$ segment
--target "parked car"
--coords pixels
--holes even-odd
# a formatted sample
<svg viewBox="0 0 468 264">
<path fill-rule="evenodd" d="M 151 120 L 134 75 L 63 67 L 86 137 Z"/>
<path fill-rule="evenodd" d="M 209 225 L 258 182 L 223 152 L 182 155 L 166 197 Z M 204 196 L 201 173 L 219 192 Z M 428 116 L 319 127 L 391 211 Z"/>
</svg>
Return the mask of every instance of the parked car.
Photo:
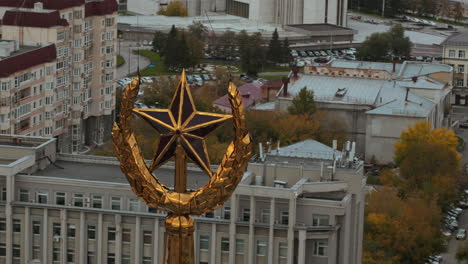
<svg viewBox="0 0 468 264">
<path fill-rule="evenodd" d="M 459 240 L 465 240 L 466 236 L 466 229 L 459 229 L 456 234 L 456 239 Z"/>
<path fill-rule="evenodd" d="M 152 78 L 148 77 L 143 77 L 141 78 L 142 82 L 147 83 L 153 83 L 153 82 Z"/>
<path fill-rule="evenodd" d="M 463 122 L 465 123 L 460 123 L 459 125 L 459 129 L 460 128 L 468 129 L 468 122 Z"/>
<path fill-rule="evenodd" d="M 321 56 L 320 51 L 313 51 L 314 55 L 317 57 Z"/>
<path fill-rule="evenodd" d="M 314 62 L 319 63 L 327 63 L 329 60 L 327 58 L 323 57 L 318 57 L 320 58 L 316 58 L 315 57 Z"/>
<path fill-rule="evenodd" d="M 306 51 L 308 55 L 308 56 L 313 57 L 314 57 L 314 53 L 313 52 L 308 50 L 309 51 Z"/>
<path fill-rule="evenodd" d="M 323 50 L 321 50 L 320 53 L 321 56 L 327 56 L 328 54 Z"/>
<path fill-rule="evenodd" d="M 452 234 L 450 231 L 446 230 L 442 231 L 442 233 L 446 238 L 450 238 Z"/>
<path fill-rule="evenodd" d="M 300 51 L 300 55 L 303 57 L 307 57 L 308 56 L 306 52 L 304 51 Z"/>
</svg>

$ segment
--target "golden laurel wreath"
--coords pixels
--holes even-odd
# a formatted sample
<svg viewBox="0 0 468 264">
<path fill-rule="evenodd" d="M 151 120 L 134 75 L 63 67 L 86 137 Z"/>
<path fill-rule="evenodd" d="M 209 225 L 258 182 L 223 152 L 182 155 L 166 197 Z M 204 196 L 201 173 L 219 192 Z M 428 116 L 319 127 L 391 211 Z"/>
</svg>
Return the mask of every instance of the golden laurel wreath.
<svg viewBox="0 0 468 264">
<path fill-rule="evenodd" d="M 222 205 L 231 195 L 241 180 L 251 154 L 251 138 L 246 129 L 244 109 L 242 103 L 242 97 L 234 84 L 230 82 L 228 94 L 232 110 L 235 138 L 229 145 L 220 165 L 217 170 L 203 187 L 193 192 L 179 193 L 174 191 L 163 185 L 149 169 L 142 154 L 131 126 L 132 112 L 140 84 L 140 75 L 128 85 L 123 94 L 123 98 L 121 103 L 120 124 L 115 123 L 112 132 L 114 147 L 122 169 L 134 193 L 146 202 L 148 206 L 161 209 L 169 212 L 174 215 L 200 215 L 213 210 Z"/>
</svg>

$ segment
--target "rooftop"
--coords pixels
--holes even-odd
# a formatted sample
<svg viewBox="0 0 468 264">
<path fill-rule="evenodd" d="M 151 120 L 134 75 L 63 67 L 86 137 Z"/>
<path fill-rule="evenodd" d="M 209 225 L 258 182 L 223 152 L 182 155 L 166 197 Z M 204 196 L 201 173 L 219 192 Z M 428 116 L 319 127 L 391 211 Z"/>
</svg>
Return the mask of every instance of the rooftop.
<svg viewBox="0 0 468 264">
<path fill-rule="evenodd" d="M 464 31 L 462 32 L 456 33 L 450 36 L 441 43 L 441 45 L 446 46 L 468 46 L 468 31 Z"/>
<path fill-rule="evenodd" d="M 318 159 L 323 160 L 333 160 L 334 154 L 337 159 L 341 156 L 341 152 L 334 149 L 324 144 L 314 140 L 309 139 L 284 147 L 274 150 L 270 151 L 267 156 L 294 157 L 299 158 Z"/>
<path fill-rule="evenodd" d="M 60 17 L 59 11 L 50 10 L 50 12 L 44 12 L 44 10 L 38 11 L 31 9 L 27 10 L 23 9 L 17 9 L 15 10 L 10 10 L 6 11 L 4 15 L 2 20 L 2 24 L 8 26 L 34 27 L 43 28 L 47 28 L 63 26 L 67 26 L 69 25 L 67 20 Z"/>
<path fill-rule="evenodd" d="M 292 25 L 288 25 L 289 27 L 293 27 L 305 30 L 312 31 L 337 31 L 346 30 L 351 31 L 353 30 L 345 27 L 329 24 L 294 24 Z"/>
<path fill-rule="evenodd" d="M 50 165 L 45 169 L 37 172 L 33 175 L 44 176 L 55 178 L 59 178 L 79 180 L 103 182 L 127 184 L 128 182 L 125 176 L 118 165 L 101 164 L 97 163 L 64 161 L 58 160 L 55 164 L 58 166 Z M 188 170 L 187 187 L 190 189 L 196 189 L 204 185 L 210 178 L 204 173 L 200 171 L 194 171 Z M 162 183 L 168 186 L 174 186 L 174 169 L 160 168 L 155 171 L 154 173 Z"/>
<path fill-rule="evenodd" d="M 40 0 L 40 2 L 42 2 L 45 9 L 51 9 L 58 10 L 70 8 L 77 6 L 83 5 L 85 2 L 85 0 Z M 0 6 L 10 7 L 27 8 L 33 8 L 35 3 L 39 1 L 37 0 L 3 0 L 0 2 Z"/>
<path fill-rule="evenodd" d="M 242 100 L 244 107 L 248 107 L 255 104 L 256 100 L 258 100 L 262 98 L 262 94 L 261 87 L 264 85 L 261 83 L 248 83 L 239 87 L 238 89 L 242 96 Z M 213 102 L 213 105 L 217 105 L 230 108 L 231 106 L 228 97 L 228 95 L 224 95 Z"/>
<path fill-rule="evenodd" d="M 0 60 L 0 77 L 7 77 L 14 73 L 45 63 L 51 62 L 56 59 L 56 49 L 54 44 L 43 47 L 31 46 L 21 46 L 19 50 L 11 54 L 10 56 Z"/>
</svg>

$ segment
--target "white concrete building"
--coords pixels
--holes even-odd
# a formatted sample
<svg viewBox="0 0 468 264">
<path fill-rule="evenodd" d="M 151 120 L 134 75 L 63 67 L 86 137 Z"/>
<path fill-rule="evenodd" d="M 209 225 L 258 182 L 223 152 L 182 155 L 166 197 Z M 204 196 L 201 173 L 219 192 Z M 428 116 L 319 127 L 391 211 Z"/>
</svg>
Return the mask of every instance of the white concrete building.
<svg viewBox="0 0 468 264">
<path fill-rule="evenodd" d="M 443 64 L 437 64 L 406 62 L 400 64 L 333 60 L 330 64 L 308 66 L 304 67 L 304 74 L 290 75 L 290 84 L 282 89 L 277 95 L 275 109 L 286 111 L 292 100 L 299 92 L 304 87 L 314 92 L 315 101 L 319 109 L 329 114 L 328 118 L 340 121 L 345 127 L 348 140 L 357 141 L 357 152 L 365 156 L 366 161 L 373 160 L 378 163 L 385 164 L 393 161 L 393 145 L 399 139 L 401 132 L 405 130 L 415 122 L 421 120 L 429 121 L 433 128 L 446 127 L 450 124 L 451 94 L 452 90 L 453 68 Z"/>
<path fill-rule="evenodd" d="M 149 208 L 133 194 L 115 158 L 60 154 L 55 153 L 55 140 L 35 137 L 15 137 L 0 135 L 0 263 L 33 263 L 120 264 L 162 264 L 163 253 L 165 213 Z M 353 159 L 354 146 L 350 144 L 349 151 L 341 152 L 310 140 L 276 150 L 272 150 L 253 160 L 234 194 L 226 204 L 211 214 L 195 218 L 195 241 L 196 263 L 285 264 L 328 263 L 361 264 L 365 178 L 363 174 L 363 162 Z M 192 189 L 200 187 L 209 178 L 199 170 L 189 167 L 188 187 Z M 169 164 L 164 168 L 158 169 L 156 173 L 161 181 L 171 186 L 173 182 L 173 170 Z"/>
</svg>

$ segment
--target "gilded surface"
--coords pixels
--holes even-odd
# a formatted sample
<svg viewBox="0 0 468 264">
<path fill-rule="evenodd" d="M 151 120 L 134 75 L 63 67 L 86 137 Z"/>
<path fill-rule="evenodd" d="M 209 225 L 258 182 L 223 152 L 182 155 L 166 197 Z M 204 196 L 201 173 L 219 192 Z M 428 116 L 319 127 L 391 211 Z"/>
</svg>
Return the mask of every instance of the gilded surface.
<svg viewBox="0 0 468 264">
<path fill-rule="evenodd" d="M 242 103 L 242 98 L 235 85 L 231 83 L 228 90 L 229 98 L 232 110 L 235 138 L 230 144 L 217 171 L 213 173 L 209 164 L 207 149 L 203 139 L 206 135 L 231 116 L 206 113 L 196 111 L 185 77 L 184 72 L 171 105 L 167 110 L 156 109 L 152 110 L 132 109 L 139 89 L 140 77 L 136 77 L 127 87 L 123 95 L 121 109 L 120 124 L 114 124 L 113 133 L 114 147 L 121 164 L 121 169 L 125 174 L 135 194 L 152 207 L 167 211 L 169 215 L 166 219 L 166 236 L 165 263 L 176 264 L 194 264 L 193 239 L 193 219 L 188 215 L 201 215 L 211 211 L 222 205 L 232 194 L 242 177 L 251 154 L 251 138 L 247 131 L 245 123 L 245 115 Z M 156 152 L 150 166 L 147 166 L 130 125 L 134 113 L 138 114 L 154 127 L 161 134 Z M 210 180 L 201 188 L 192 192 L 185 192 L 186 176 L 185 162 L 188 157 L 210 176 Z M 168 156 L 175 157 L 176 165 L 175 185 L 173 190 L 161 184 L 152 171 L 168 160 Z"/>
</svg>

